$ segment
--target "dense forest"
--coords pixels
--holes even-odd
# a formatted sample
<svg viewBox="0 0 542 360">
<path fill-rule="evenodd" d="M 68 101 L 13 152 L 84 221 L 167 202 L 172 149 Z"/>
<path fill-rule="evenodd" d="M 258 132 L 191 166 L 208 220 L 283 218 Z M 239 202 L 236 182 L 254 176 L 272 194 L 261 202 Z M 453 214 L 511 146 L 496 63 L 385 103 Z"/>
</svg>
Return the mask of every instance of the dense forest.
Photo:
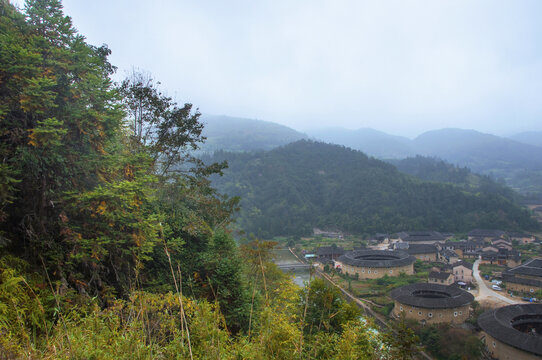
<svg viewBox="0 0 542 360">
<path fill-rule="evenodd" d="M 228 161 L 229 167 L 222 176 L 213 176 L 213 183 L 220 191 L 232 196 L 241 196 L 241 211 L 238 218 L 238 224 L 240 228 L 263 237 L 270 237 L 278 235 L 306 235 L 311 233 L 313 227 L 335 229 L 358 234 L 366 233 L 429 229 L 451 232 L 466 232 L 473 228 L 500 228 L 510 230 L 534 230 L 539 226 L 531 217 L 529 212 L 514 203 L 510 190 L 482 177 L 480 185 L 470 188 L 466 186 L 423 181 L 399 172 L 393 165 L 368 157 L 363 153 L 340 146 L 302 140 L 268 152 L 246 153 L 241 154 L 235 153 L 217 152 L 213 157 L 206 157 L 206 161 Z M 458 183 L 470 175 L 467 170 L 456 169 L 450 179 L 457 177 Z M 437 174 L 434 168 L 430 173 Z"/>
<path fill-rule="evenodd" d="M 198 112 L 189 104 L 180 105 L 163 94 L 149 75 L 135 73 L 118 85 L 110 80 L 115 68 L 107 59 L 111 51 L 105 46 L 91 46 L 74 28 L 58 0 L 28 0 L 24 12 L 15 8 L 6 0 L 0 0 L 0 294 L 0 359 L 93 359 L 338 359 L 409 358 L 416 349 L 416 339 L 403 336 L 401 342 L 389 333 L 374 331 L 372 322 L 361 319 L 358 309 L 342 300 L 338 291 L 315 279 L 302 290 L 270 262 L 272 243 L 254 241 L 239 249 L 229 231 L 230 218 L 238 200 L 221 196 L 211 187 L 207 176 L 221 171 L 225 164 L 213 163 L 206 165 L 189 155 L 204 139 Z"/>
<path fill-rule="evenodd" d="M 399 160 L 386 160 L 391 163 L 400 171 L 426 181 L 454 184 L 470 192 L 480 192 L 497 194 L 505 197 L 513 201 L 521 201 L 523 197 L 505 185 L 497 182 L 487 175 L 474 174 L 469 168 L 456 166 L 438 158 L 426 157 L 418 155 Z"/>
<path fill-rule="evenodd" d="M 529 196 L 536 196 L 542 193 L 541 181 L 542 177 L 542 149 L 535 140 L 537 136 L 536 132 L 521 134 L 514 138 L 505 138 L 472 130 L 458 129 L 444 129 L 428 131 L 411 140 L 405 137 L 395 136 L 371 129 L 365 129 L 351 130 L 337 128 L 308 132 L 317 139 L 350 147 L 381 159 L 402 159 L 419 155 L 442 159 L 460 167 L 467 167 L 475 172 L 503 180 L 516 191 Z"/>
</svg>

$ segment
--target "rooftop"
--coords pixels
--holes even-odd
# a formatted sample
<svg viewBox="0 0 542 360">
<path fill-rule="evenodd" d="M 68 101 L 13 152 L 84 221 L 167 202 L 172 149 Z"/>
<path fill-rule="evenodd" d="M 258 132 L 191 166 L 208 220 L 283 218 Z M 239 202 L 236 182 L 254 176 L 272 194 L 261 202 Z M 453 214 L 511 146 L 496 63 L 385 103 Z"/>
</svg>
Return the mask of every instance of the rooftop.
<svg viewBox="0 0 542 360">
<path fill-rule="evenodd" d="M 454 257 L 459 257 L 459 256 L 455 251 L 447 249 L 444 249 L 440 251 L 441 256 L 442 256 L 449 258 Z"/>
<path fill-rule="evenodd" d="M 412 255 L 418 254 L 437 253 L 438 250 L 436 246 L 431 244 L 418 244 L 412 243 L 414 244 L 408 244 L 408 246 L 406 249 L 407 252 Z"/>
<path fill-rule="evenodd" d="M 485 312 L 478 319 L 479 326 L 488 334 L 498 340 L 506 344 L 521 350 L 538 355 L 542 355 L 542 304 L 524 304 L 507 306 Z"/>
<path fill-rule="evenodd" d="M 462 266 L 471 270 L 473 269 L 473 264 L 470 263 L 465 261 L 458 261 L 452 265 L 454 269 L 456 267 Z"/>
<path fill-rule="evenodd" d="M 397 288 L 391 291 L 391 297 L 395 300 L 403 304 L 417 307 L 435 309 L 453 308 L 463 306 L 471 303 L 474 299 L 473 295 L 453 285 L 448 286 L 438 284 L 419 283 L 412 284 Z"/>
<path fill-rule="evenodd" d="M 468 234 L 469 237 L 499 237 L 504 236 L 505 232 L 501 230 L 489 229 L 473 229 L 475 230 L 471 230 Z"/>
<path fill-rule="evenodd" d="M 433 279 L 445 280 L 449 278 L 453 274 L 445 272 L 441 272 L 431 271 L 429 274 L 428 278 Z"/>
<path fill-rule="evenodd" d="M 326 246 L 324 247 L 322 247 L 318 248 L 317 253 L 318 256 L 333 255 L 341 255 L 345 253 L 345 251 L 342 247 Z"/>
<path fill-rule="evenodd" d="M 542 277 L 542 259 L 531 259 L 523 264 L 509 270 L 508 269 L 508 273 L 520 275 L 524 275 Z"/>
<path fill-rule="evenodd" d="M 433 241 L 444 241 L 445 237 L 441 233 L 434 231 L 412 231 L 410 232 L 403 232 L 399 233 L 399 237 L 406 242 L 412 242 Z"/>
<path fill-rule="evenodd" d="M 352 251 L 347 253 L 339 258 L 338 261 L 348 265 L 360 267 L 376 267 L 380 268 L 387 267 L 395 267 L 409 265 L 415 262 L 416 258 L 403 251 L 370 250 L 362 250 L 358 251 Z"/>
</svg>

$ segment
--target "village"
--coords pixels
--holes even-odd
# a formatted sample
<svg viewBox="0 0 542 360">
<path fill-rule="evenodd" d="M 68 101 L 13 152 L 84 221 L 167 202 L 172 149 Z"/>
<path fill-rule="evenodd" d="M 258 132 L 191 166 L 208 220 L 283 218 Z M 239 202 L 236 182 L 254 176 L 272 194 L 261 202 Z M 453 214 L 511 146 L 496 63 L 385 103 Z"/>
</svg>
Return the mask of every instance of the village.
<svg viewBox="0 0 542 360">
<path fill-rule="evenodd" d="M 539 359 L 542 355 L 542 302 L 542 258 L 541 241 L 531 234 L 508 232 L 497 230 L 474 229 L 458 239 L 455 234 L 432 231 L 408 231 L 391 234 L 378 233 L 363 241 L 338 232 L 332 232 L 315 229 L 311 241 L 290 242 L 292 251 L 351 296 L 378 314 L 390 319 L 403 318 L 421 328 L 451 326 L 462 331 L 468 336 L 475 336 L 483 342 L 487 359 Z"/>
</svg>

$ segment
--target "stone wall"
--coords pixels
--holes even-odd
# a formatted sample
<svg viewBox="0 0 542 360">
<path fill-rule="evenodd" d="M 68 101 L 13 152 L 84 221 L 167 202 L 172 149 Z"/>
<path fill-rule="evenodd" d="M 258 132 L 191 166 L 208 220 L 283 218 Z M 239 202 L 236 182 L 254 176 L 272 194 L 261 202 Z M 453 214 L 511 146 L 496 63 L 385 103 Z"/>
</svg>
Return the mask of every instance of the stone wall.
<svg viewBox="0 0 542 360">
<path fill-rule="evenodd" d="M 414 269 L 413 264 L 398 267 L 380 268 L 361 267 L 357 267 L 345 264 L 338 261 L 336 262 L 341 268 L 343 273 L 353 276 L 357 273 L 360 279 L 374 279 L 383 277 L 384 275 L 393 276 L 399 276 L 401 272 L 410 275 L 414 274 Z"/>
<path fill-rule="evenodd" d="M 437 257 L 436 253 L 426 253 L 424 254 L 413 254 L 416 258 L 422 261 L 426 261 L 435 262 L 437 261 Z"/>
<path fill-rule="evenodd" d="M 540 359 L 540 357 L 534 354 L 526 352 L 503 343 L 484 332 L 482 332 L 482 339 L 493 358 L 500 360 L 531 360 Z"/>
<path fill-rule="evenodd" d="M 459 324 L 463 323 L 469 318 L 470 305 L 465 305 L 460 307 L 443 309 L 436 309 L 420 308 L 399 303 L 398 301 L 394 301 L 394 308 L 392 312 L 395 317 L 400 317 L 400 313 L 404 313 L 406 318 L 415 320 L 419 322 L 425 321 L 426 324 L 448 323 Z"/>
<path fill-rule="evenodd" d="M 542 289 L 542 288 L 535 286 L 531 285 L 519 284 L 510 282 L 506 282 L 506 290 L 510 290 L 515 292 L 526 293 L 532 295 L 534 295 L 537 291 Z"/>
</svg>

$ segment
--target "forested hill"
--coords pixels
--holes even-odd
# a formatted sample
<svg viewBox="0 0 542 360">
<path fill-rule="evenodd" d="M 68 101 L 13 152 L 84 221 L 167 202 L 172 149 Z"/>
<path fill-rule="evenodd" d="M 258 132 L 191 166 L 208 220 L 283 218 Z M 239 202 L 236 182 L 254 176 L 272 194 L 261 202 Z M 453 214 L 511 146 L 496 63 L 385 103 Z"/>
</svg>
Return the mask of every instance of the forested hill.
<svg viewBox="0 0 542 360">
<path fill-rule="evenodd" d="M 219 191 L 232 195 L 241 196 L 241 210 L 238 216 L 238 224 L 243 229 L 263 237 L 279 235 L 304 235 L 311 232 L 312 227 L 331 228 L 354 233 L 392 232 L 403 230 L 428 229 L 446 231 L 467 231 L 472 228 L 532 229 L 538 226 L 527 212 L 502 195 L 487 192 L 471 193 L 455 185 L 420 181 L 398 171 L 393 165 L 368 157 L 363 153 L 340 146 L 302 140 L 268 152 L 238 154 L 217 152 L 211 160 L 215 161 L 228 160 L 229 166 L 222 177 L 213 177 L 213 182 Z"/>
<path fill-rule="evenodd" d="M 481 191 L 482 192 L 499 194 L 507 198 L 518 202 L 522 199 L 521 195 L 505 185 L 498 183 L 489 176 L 473 173 L 468 167 L 460 167 L 436 158 L 417 155 L 417 156 L 399 160 L 395 159 L 385 161 L 396 166 L 399 171 L 414 176 L 419 179 L 427 181 L 446 183 L 450 183 L 461 187 L 468 191 L 473 192 Z"/>
<path fill-rule="evenodd" d="M 217 150 L 234 151 L 270 150 L 276 147 L 290 143 L 307 137 L 308 136 L 286 126 L 271 122 L 251 119 L 224 116 L 202 115 L 202 121 L 205 126 L 203 130 L 203 134 L 207 139 L 201 147 L 201 152 L 213 152 Z"/>
</svg>

